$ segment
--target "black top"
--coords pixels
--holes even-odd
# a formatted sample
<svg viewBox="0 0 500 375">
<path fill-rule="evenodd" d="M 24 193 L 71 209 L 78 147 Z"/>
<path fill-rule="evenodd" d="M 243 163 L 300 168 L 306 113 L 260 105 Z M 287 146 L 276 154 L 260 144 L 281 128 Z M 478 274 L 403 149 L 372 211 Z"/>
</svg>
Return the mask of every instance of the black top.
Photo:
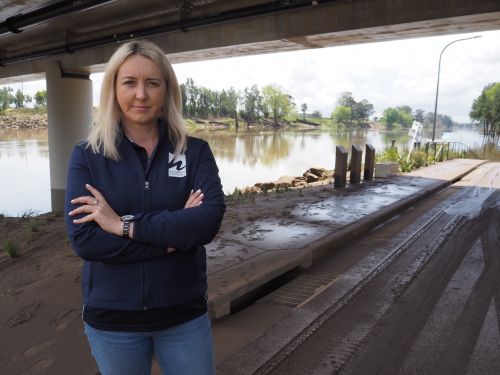
<svg viewBox="0 0 500 375">
<path fill-rule="evenodd" d="M 166 329 L 189 321 L 198 317 L 207 312 L 207 301 L 205 296 L 201 296 L 184 304 L 163 308 L 157 308 L 146 310 L 133 311 L 101 309 L 84 306 L 83 315 L 84 321 L 92 327 L 96 329 L 110 331 L 153 331 Z M 145 171 L 149 168 L 149 159 L 145 149 L 137 144 L 129 140 L 136 151 Z"/>
</svg>

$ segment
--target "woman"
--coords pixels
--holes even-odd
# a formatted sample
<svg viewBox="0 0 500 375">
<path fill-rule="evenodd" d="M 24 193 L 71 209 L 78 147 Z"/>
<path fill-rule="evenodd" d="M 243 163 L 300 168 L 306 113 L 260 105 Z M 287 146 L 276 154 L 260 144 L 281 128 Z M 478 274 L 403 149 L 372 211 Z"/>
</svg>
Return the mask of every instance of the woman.
<svg viewBox="0 0 500 375">
<path fill-rule="evenodd" d="M 96 124 L 87 141 L 76 146 L 70 159 L 66 195 L 66 227 L 73 249 L 84 261 L 82 282 L 83 286 L 83 316 L 86 334 L 99 369 L 103 375 L 150 374 L 153 352 L 164 374 L 213 374 L 213 352 L 210 322 L 207 312 L 206 254 L 203 245 L 209 243 L 218 232 L 225 209 L 224 198 L 216 164 L 208 144 L 204 141 L 186 136 L 181 111 L 181 94 L 173 69 L 162 51 L 155 45 L 146 41 L 134 41 L 122 45 L 109 60 L 105 72 Z"/>
</svg>

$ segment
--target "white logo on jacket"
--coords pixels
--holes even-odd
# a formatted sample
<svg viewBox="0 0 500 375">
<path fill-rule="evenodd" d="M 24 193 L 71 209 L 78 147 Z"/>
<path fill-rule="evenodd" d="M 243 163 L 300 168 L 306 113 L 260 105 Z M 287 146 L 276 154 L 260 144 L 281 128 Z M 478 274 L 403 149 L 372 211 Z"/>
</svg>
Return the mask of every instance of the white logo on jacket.
<svg viewBox="0 0 500 375">
<path fill-rule="evenodd" d="M 174 154 L 170 153 L 169 152 L 169 156 L 168 173 L 169 177 L 174 177 L 181 178 L 186 176 L 186 166 L 187 166 L 186 162 L 186 158 L 185 154 L 182 154 L 178 155 L 174 160 Z"/>
</svg>

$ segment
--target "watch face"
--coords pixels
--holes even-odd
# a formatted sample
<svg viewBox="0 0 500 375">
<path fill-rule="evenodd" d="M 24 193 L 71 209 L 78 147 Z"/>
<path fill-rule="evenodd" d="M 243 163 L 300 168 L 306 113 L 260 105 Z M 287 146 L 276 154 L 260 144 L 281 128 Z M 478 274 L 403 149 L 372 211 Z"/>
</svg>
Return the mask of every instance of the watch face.
<svg viewBox="0 0 500 375">
<path fill-rule="evenodd" d="M 134 219 L 134 215 L 125 215 L 120 217 L 121 221 L 130 221 Z"/>
</svg>

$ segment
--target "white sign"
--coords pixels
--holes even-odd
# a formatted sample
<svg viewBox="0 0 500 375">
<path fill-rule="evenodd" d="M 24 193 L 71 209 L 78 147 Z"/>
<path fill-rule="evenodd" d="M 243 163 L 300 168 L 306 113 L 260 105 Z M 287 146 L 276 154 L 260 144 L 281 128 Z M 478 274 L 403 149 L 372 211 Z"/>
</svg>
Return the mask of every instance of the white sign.
<svg viewBox="0 0 500 375">
<path fill-rule="evenodd" d="M 411 143 L 410 144 L 410 148 L 407 159 L 409 161 L 412 152 L 414 147 L 415 142 L 421 142 L 422 138 L 422 128 L 423 130 L 422 124 L 416 121 L 414 121 L 412 126 L 409 130 L 409 135 L 412 139 Z"/>
<path fill-rule="evenodd" d="M 413 142 L 421 142 L 422 138 L 422 128 L 423 130 L 422 124 L 416 121 L 414 121 L 412 126 L 409 130 L 409 136 L 413 138 Z"/>
</svg>

